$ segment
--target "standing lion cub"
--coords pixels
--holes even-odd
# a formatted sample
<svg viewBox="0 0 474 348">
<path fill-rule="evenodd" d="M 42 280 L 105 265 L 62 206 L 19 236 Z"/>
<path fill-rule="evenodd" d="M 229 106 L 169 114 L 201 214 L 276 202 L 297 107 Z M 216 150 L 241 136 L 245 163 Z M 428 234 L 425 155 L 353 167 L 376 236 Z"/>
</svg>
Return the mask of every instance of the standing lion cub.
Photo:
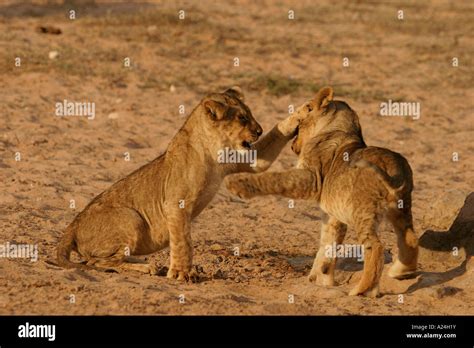
<svg viewBox="0 0 474 348">
<path fill-rule="evenodd" d="M 277 124 L 265 137 L 256 142 L 262 133 L 262 129 L 243 100 L 243 94 L 237 86 L 224 92 L 209 95 L 201 101 L 172 140 L 165 153 L 114 184 L 95 198 L 75 219 L 68 227 L 59 245 L 57 255 L 59 265 L 69 268 L 130 269 L 151 273 L 156 271 L 151 265 L 138 262 L 129 255 L 147 255 L 170 245 L 170 265 L 167 277 L 182 280 L 195 279 L 195 272 L 191 272 L 192 263 L 191 220 L 201 212 L 215 195 L 223 179 L 227 174 L 245 171 L 256 172 L 267 169 L 290 139 L 294 136 L 298 123 L 297 115 L 291 116 Z M 218 152 L 227 147 L 242 152 L 252 148 L 256 150 L 258 158 L 257 165 L 217 163 Z M 71 251 L 76 251 L 86 260 L 86 264 L 73 263 L 69 260 Z"/>
<path fill-rule="evenodd" d="M 353 226 L 364 249 L 364 267 L 361 280 L 349 295 L 360 295 L 365 294 L 377 296 L 379 292 L 378 286 L 384 263 L 383 247 L 377 234 L 377 229 L 382 218 L 387 217 L 394 227 L 397 235 L 399 254 L 389 273 L 391 277 L 400 279 L 415 271 L 417 266 L 418 241 L 413 229 L 411 208 L 412 172 L 406 159 L 399 154 L 383 148 L 367 147 L 362 136 L 357 114 L 345 102 L 333 100 L 333 88 L 326 87 L 320 90 L 315 98 L 298 109 L 297 114 L 302 120 L 299 127 L 298 134 L 292 145 L 293 151 L 299 155 L 297 168 L 282 173 L 270 172 L 256 175 L 241 174 L 230 177 L 227 186 L 230 191 L 244 198 L 268 194 L 277 194 L 292 198 L 315 200 L 324 212 L 320 246 L 310 274 L 309 279 L 323 285 L 330 286 L 334 285 L 334 273 L 336 258 L 326 256 L 325 246 L 342 243 L 346 233 L 347 225 Z"/>
</svg>

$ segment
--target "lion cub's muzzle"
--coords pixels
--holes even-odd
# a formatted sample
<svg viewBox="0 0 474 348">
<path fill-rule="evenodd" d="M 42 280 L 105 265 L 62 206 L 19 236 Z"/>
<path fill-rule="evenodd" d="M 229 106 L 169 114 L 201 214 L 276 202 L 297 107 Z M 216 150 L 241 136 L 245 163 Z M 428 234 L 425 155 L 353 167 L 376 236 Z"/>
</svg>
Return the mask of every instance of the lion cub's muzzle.
<svg viewBox="0 0 474 348">
<path fill-rule="evenodd" d="M 255 128 L 250 132 L 251 134 L 250 138 L 242 142 L 242 146 L 247 149 L 251 149 L 253 145 L 259 138 L 262 135 L 263 131 L 263 130 L 260 125 L 257 124 Z"/>
</svg>

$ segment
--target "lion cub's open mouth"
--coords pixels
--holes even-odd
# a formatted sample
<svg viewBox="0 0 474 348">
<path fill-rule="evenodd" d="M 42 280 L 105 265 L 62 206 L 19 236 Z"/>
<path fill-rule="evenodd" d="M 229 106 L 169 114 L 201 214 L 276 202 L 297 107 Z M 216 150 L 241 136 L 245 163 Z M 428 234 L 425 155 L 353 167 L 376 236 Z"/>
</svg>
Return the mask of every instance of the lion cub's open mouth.
<svg viewBox="0 0 474 348">
<path fill-rule="evenodd" d="M 243 148 L 248 149 L 252 149 L 252 147 L 254 143 L 251 143 L 247 141 L 243 141 L 241 145 L 242 145 Z"/>
</svg>

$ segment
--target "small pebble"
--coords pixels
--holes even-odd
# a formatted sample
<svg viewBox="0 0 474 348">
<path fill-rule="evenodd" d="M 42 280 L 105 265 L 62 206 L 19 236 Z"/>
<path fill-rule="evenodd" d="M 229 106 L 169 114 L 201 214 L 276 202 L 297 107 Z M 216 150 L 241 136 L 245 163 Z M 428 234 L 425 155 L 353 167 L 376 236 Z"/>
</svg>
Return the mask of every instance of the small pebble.
<svg viewBox="0 0 474 348">
<path fill-rule="evenodd" d="M 156 25 L 152 25 L 147 27 L 147 32 L 150 34 L 154 34 L 157 30 L 158 29 Z"/>
<path fill-rule="evenodd" d="M 223 246 L 217 243 L 215 243 L 210 246 L 210 250 L 215 251 L 223 250 L 224 248 Z"/>
<path fill-rule="evenodd" d="M 57 58 L 59 56 L 59 52 L 57 51 L 50 51 L 49 54 L 49 59 L 53 60 Z"/>
</svg>

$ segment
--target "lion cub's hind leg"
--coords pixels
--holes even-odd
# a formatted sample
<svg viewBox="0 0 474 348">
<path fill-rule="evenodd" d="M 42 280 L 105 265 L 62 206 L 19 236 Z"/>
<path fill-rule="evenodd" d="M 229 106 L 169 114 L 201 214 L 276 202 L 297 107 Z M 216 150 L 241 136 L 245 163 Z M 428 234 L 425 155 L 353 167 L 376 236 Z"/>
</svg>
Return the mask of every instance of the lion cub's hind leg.
<svg viewBox="0 0 474 348">
<path fill-rule="evenodd" d="M 378 215 L 370 213 L 357 218 L 355 224 L 356 233 L 358 234 L 358 238 L 364 249 L 364 265 L 362 277 L 358 284 L 350 291 L 349 295 L 367 295 L 371 297 L 377 297 L 379 294 L 379 281 L 382 273 L 384 262 L 384 249 L 377 235 L 377 230 L 379 223 Z"/>
<path fill-rule="evenodd" d="M 124 270 L 131 270 L 141 272 L 147 274 L 153 275 L 157 275 L 159 272 L 158 268 L 155 264 L 149 263 L 147 261 L 131 259 L 130 258 L 126 258 L 124 263 L 120 264 L 120 268 Z"/>
<path fill-rule="evenodd" d="M 105 271 L 111 271 L 115 272 L 120 273 L 125 270 L 137 271 L 143 273 L 154 275 L 158 274 L 158 268 L 154 265 L 145 261 L 136 258 L 130 257 L 125 255 L 122 249 L 126 249 L 123 247 L 115 254 L 110 257 L 106 258 L 92 258 L 86 263 L 89 265 L 101 269 Z"/>
<path fill-rule="evenodd" d="M 125 259 L 128 248 L 127 244 L 123 244 L 116 248 L 116 249 L 111 255 L 103 256 L 96 256 L 90 257 L 87 261 L 87 265 L 105 271 L 113 271 L 120 272 L 120 267 L 123 263 Z"/>
<path fill-rule="evenodd" d="M 132 269 L 145 271 L 147 267 L 142 264 L 131 264 L 131 256 L 138 250 L 147 252 L 150 247 L 148 238 L 145 238 L 149 233 L 147 225 L 141 216 L 133 209 L 122 207 L 98 206 L 92 207 L 81 217 L 76 234 L 76 240 L 78 252 L 87 260 L 87 265 L 106 271 L 111 270 L 119 272 L 124 269 Z"/>
<path fill-rule="evenodd" d="M 334 286 L 334 273 L 337 259 L 335 253 L 334 246 L 342 243 L 344 239 L 347 230 L 347 226 L 333 217 L 326 217 L 326 221 L 322 224 L 321 232 L 320 245 L 308 279 L 312 282 L 316 281 L 316 284 L 326 286 Z"/>
<path fill-rule="evenodd" d="M 397 279 L 403 279 L 408 277 L 416 271 L 418 254 L 418 239 L 413 231 L 413 227 L 411 209 L 407 207 L 407 209 L 392 211 L 388 214 L 388 218 L 394 227 L 395 231 L 397 235 L 398 255 L 394 263 L 391 267 L 388 274 L 391 277 Z"/>
</svg>

